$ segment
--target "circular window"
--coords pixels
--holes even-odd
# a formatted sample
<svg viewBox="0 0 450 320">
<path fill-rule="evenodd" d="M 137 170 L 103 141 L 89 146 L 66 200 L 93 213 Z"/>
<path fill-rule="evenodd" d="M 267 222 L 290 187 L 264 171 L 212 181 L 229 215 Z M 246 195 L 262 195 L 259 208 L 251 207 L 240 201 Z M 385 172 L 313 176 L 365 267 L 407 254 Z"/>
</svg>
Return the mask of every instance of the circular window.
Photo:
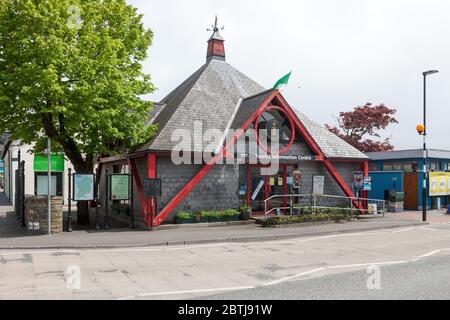
<svg viewBox="0 0 450 320">
<path fill-rule="evenodd" d="M 279 151 L 273 154 L 276 155 L 286 153 L 291 147 L 295 138 L 295 129 L 293 120 L 283 109 L 277 106 L 269 106 L 257 117 L 255 125 L 255 132 L 258 144 L 261 148 L 269 154 L 272 154 L 272 145 L 277 143 Z"/>
</svg>

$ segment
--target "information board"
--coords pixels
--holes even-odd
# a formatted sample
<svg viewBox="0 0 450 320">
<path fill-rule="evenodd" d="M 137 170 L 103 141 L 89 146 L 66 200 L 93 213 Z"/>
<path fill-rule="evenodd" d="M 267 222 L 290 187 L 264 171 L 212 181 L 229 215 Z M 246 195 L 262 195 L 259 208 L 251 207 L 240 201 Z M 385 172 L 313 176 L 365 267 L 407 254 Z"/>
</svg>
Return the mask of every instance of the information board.
<svg viewBox="0 0 450 320">
<path fill-rule="evenodd" d="M 126 174 L 111 174 L 110 177 L 110 199 L 113 200 L 129 200 L 130 198 L 130 176 Z"/>
<path fill-rule="evenodd" d="M 94 200 L 94 174 L 73 174 L 73 201 L 90 201 Z"/>
<path fill-rule="evenodd" d="M 316 175 L 314 176 L 313 177 L 313 194 L 318 195 L 323 195 L 324 191 L 324 176 Z"/>
<path fill-rule="evenodd" d="M 353 185 L 355 190 L 358 191 L 362 190 L 364 185 L 364 174 L 361 172 L 355 172 L 354 175 L 353 181 Z"/>
<path fill-rule="evenodd" d="M 371 191 L 372 189 L 372 178 L 370 176 L 366 176 L 365 178 L 364 176 L 363 185 L 363 190 L 366 191 Z"/>
<path fill-rule="evenodd" d="M 147 178 L 143 180 L 144 197 L 161 197 L 161 179 L 151 179 Z"/>
<path fill-rule="evenodd" d="M 439 196 L 450 195 L 450 173 L 448 172 L 430 172 L 429 175 L 429 195 L 432 196 Z"/>
<path fill-rule="evenodd" d="M 299 189 L 301 185 L 301 176 L 302 174 L 300 170 L 297 170 L 293 171 L 293 188 Z"/>
</svg>

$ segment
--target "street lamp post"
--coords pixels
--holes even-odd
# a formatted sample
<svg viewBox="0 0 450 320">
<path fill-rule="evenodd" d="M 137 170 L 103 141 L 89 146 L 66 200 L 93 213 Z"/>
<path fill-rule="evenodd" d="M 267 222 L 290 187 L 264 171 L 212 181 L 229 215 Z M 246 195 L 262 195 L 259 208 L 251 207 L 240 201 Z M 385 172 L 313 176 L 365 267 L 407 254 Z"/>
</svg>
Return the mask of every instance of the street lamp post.
<svg viewBox="0 0 450 320">
<path fill-rule="evenodd" d="M 427 222 L 427 157 L 426 138 L 427 134 L 426 115 L 426 76 L 440 72 L 436 70 L 430 70 L 423 73 L 423 133 L 422 131 L 423 139 L 423 181 L 422 204 L 422 218 L 423 222 Z"/>
</svg>

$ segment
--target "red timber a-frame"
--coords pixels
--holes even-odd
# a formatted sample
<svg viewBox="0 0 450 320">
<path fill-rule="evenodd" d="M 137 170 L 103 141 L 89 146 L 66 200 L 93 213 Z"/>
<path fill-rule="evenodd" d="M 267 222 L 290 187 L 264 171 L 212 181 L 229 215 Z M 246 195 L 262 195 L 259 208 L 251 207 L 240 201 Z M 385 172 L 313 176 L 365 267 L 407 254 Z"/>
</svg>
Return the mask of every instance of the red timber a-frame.
<svg viewBox="0 0 450 320">
<path fill-rule="evenodd" d="M 339 173 L 330 160 L 326 159 L 322 151 L 278 90 L 274 90 L 261 104 L 258 108 L 234 135 L 208 163 L 204 164 L 197 174 L 174 196 L 161 211 L 156 217 L 156 208 L 155 199 L 146 199 L 143 194 L 143 189 L 142 182 L 139 175 L 136 163 L 134 158 L 129 158 L 129 164 L 132 170 L 134 179 L 136 183 L 137 191 L 142 213 L 147 226 L 159 226 L 167 217 L 203 179 L 206 175 L 216 164 L 220 160 L 224 159 L 227 155 L 227 149 L 236 143 L 240 137 L 271 104 L 273 100 L 274 102 L 286 111 L 287 115 L 293 119 L 296 128 L 306 143 L 316 156 L 316 161 L 321 161 L 347 197 L 355 197 L 351 189 Z M 147 178 L 156 178 L 156 154 L 152 153 L 147 153 Z M 363 160 L 361 167 L 366 174 L 368 166 L 368 162 Z M 360 209 L 359 201 L 354 200 L 354 205 Z"/>
</svg>

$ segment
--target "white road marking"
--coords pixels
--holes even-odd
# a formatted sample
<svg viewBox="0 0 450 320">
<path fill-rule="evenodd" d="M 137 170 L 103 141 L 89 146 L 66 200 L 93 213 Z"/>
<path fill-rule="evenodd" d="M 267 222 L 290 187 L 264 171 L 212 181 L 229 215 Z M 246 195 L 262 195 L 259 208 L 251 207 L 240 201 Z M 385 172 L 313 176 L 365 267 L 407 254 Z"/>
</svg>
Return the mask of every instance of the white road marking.
<svg viewBox="0 0 450 320">
<path fill-rule="evenodd" d="M 416 227 L 412 227 L 410 228 L 402 229 L 391 232 L 394 233 L 392 234 L 404 232 L 416 229 Z"/>
<path fill-rule="evenodd" d="M 421 227 L 419 228 L 423 230 L 436 231 L 440 231 L 440 229 L 436 229 L 429 227 Z"/>
<path fill-rule="evenodd" d="M 314 273 L 327 269 L 327 267 L 321 267 L 312 270 L 300 273 L 290 276 L 286 277 L 276 280 L 261 284 L 263 285 L 261 286 L 269 286 L 277 284 L 291 280 L 302 276 Z"/>
<path fill-rule="evenodd" d="M 377 262 L 369 263 L 351 264 L 345 265 L 331 266 L 326 267 L 330 269 L 345 268 L 362 267 L 380 265 L 391 265 L 408 263 L 410 261 L 408 260 L 397 260 L 399 261 L 395 261 Z"/>
<path fill-rule="evenodd" d="M 214 288 L 200 289 L 190 290 L 172 291 L 164 292 L 144 293 L 135 295 L 133 296 L 129 296 L 116 299 L 117 300 L 127 300 L 142 297 L 162 296 L 175 295 L 189 294 L 198 293 L 223 292 L 228 291 L 235 291 L 255 288 L 255 286 L 244 286 L 240 287 L 234 287 Z"/>
<path fill-rule="evenodd" d="M 408 260 L 403 260 L 379 262 L 366 263 L 342 265 L 328 266 L 317 268 L 275 280 L 267 282 L 257 285 L 241 287 L 224 288 L 208 289 L 197 289 L 181 291 L 163 292 L 155 292 L 151 293 L 139 294 L 133 296 L 129 296 L 122 298 L 118 298 L 118 300 L 126 300 L 135 299 L 139 297 L 162 296 L 197 293 L 214 292 L 236 291 L 241 290 L 250 289 L 254 289 L 260 287 L 270 286 L 294 280 L 302 276 L 316 273 L 325 270 L 329 269 L 348 268 L 356 267 L 381 266 L 410 263 L 415 262 L 421 259 L 429 257 L 443 251 L 450 251 L 450 248 L 444 248 L 442 249 L 434 250 L 425 254 L 416 257 Z"/>
</svg>

